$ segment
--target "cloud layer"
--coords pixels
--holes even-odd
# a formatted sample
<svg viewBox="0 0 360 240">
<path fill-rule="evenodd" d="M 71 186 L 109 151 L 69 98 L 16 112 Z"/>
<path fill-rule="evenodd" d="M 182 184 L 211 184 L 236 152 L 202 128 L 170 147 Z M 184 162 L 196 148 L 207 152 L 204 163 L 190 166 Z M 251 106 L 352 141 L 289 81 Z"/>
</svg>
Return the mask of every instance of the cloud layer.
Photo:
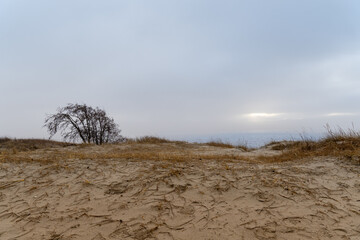
<svg viewBox="0 0 360 240">
<path fill-rule="evenodd" d="M 5 0 L 0 3 L 0 69 L 1 88 L 0 107 L 4 112 L 0 120 L 0 134 L 18 137 L 47 137 L 45 130 L 41 128 L 46 113 L 52 113 L 59 107 L 71 102 L 85 103 L 105 108 L 119 122 L 124 134 L 130 136 L 150 134 L 167 135 L 181 135 L 263 131 L 297 131 L 303 128 L 321 130 L 325 123 L 347 125 L 359 121 L 360 83 L 360 4 L 357 0 L 287 1 L 283 0 L 225 1 L 159 1 L 45 1 Z"/>
</svg>

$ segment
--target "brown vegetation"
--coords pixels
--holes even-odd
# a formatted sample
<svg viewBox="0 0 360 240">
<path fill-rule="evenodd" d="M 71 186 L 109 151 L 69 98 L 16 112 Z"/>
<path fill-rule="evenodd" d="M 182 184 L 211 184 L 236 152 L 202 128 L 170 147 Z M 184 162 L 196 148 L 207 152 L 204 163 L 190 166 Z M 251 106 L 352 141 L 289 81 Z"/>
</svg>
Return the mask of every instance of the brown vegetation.
<svg viewBox="0 0 360 240">
<path fill-rule="evenodd" d="M 214 140 L 204 143 L 209 146 L 219 147 L 226 148 L 234 148 L 236 147 L 232 144 L 227 142 L 223 142 L 222 140 Z"/>
<path fill-rule="evenodd" d="M 124 143 L 114 144 L 108 144 L 97 148 L 92 144 L 72 144 L 40 139 L 24 139 L 14 140 L 7 138 L 0 138 L 0 160 L 7 161 L 32 161 L 43 160 L 52 162 L 67 159 L 123 159 L 146 160 L 190 161 L 213 160 L 239 160 L 269 162 L 277 162 L 292 161 L 301 159 L 325 156 L 330 156 L 344 158 L 360 164 L 360 134 L 353 130 L 344 131 L 340 128 L 336 131 L 327 126 L 327 134 L 324 138 L 317 141 L 306 139 L 305 138 L 299 141 L 288 141 L 272 142 L 259 149 L 250 149 L 244 146 L 237 146 L 220 141 L 212 141 L 205 143 L 190 143 L 182 141 L 173 141 L 163 138 L 148 136 L 132 139 L 127 139 Z M 21 153 L 27 151 L 57 147 L 72 146 L 71 148 L 66 148 L 60 151 L 56 150 L 43 151 L 41 154 L 34 154 L 31 158 L 28 153 Z M 263 154 L 260 149 L 267 149 L 276 153 L 274 154 Z M 241 154 L 245 152 L 250 154 Z"/>
<path fill-rule="evenodd" d="M 136 144 L 132 143 L 114 144 L 104 145 L 99 147 L 89 144 L 80 144 L 69 148 L 57 149 L 44 149 L 37 151 L 30 152 L 12 151 L 11 150 L 5 151 L 0 155 L 0 161 L 13 162 L 32 162 L 51 163 L 62 162 L 68 160 L 84 160 L 88 159 L 99 160 L 106 160 L 110 159 L 117 160 L 121 159 L 128 160 L 152 160 L 178 162 L 210 160 L 246 160 L 249 158 L 235 154 L 220 152 L 208 152 L 203 149 L 201 145 L 184 144 L 180 142 L 181 143 L 162 143 L 156 144 L 140 143 Z"/>
<path fill-rule="evenodd" d="M 350 129 L 346 131 L 340 128 L 336 130 L 331 129 L 328 125 L 326 125 L 327 133 L 325 137 L 317 141 L 313 140 L 305 139 L 298 141 L 290 141 L 272 142 L 264 146 L 273 150 L 282 151 L 281 154 L 269 157 L 259 157 L 260 160 L 264 160 L 268 162 L 278 162 L 301 159 L 306 158 L 312 157 L 327 156 L 331 156 L 345 158 L 349 160 L 353 160 L 360 164 L 359 155 L 360 157 L 360 133 Z"/>
<path fill-rule="evenodd" d="M 226 148 L 235 148 L 240 149 L 244 151 L 249 151 L 252 149 L 244 145 L 234 145 L 228 142 L 224 142 L 221 140 L 214 140 L 204 143 L 205 145 L 217 147 Z"/>
<path fill-rule="evenodd" d="M 142 137 L 136 138 L 132 138 L 126 139 L 126 143 L 136 143 L 151 144 L 168 143 L 181 143 L 181 141 L 175 141 L 169 140 L 165 138 L 163 138 L 152 136 L 144 136 Z"/>
<path fill-rule="evenodd" d="M 55 141 L 43 139 L 13 139 L 5 137 L 2 138 L 0 138 L 0 153 L 2 152 L 9 151 L 9 150 L 17 152 L 28 151 L 39 149 L 51 148 L 56 147 L 61 147 L 72 146 L 76 144 Z"/>
</svg>

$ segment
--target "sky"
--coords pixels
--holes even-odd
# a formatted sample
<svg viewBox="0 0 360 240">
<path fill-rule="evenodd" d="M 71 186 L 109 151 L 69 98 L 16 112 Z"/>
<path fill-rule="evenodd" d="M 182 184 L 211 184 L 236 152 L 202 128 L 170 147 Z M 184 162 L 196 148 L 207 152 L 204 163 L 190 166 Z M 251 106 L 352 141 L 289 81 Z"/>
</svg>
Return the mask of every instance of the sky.
<svg viewBox="0 0 360 240">
<path fill-rule="evenodd" d="M 84 103 L 102 108 L 119 124 L 123 135 L 130 137 L 147 135 L 166 136 L 189 136 L 232 133 L 323 131 L 326 123 L 335 126 L 360 128 L 360 1 L 356 0 L 217 0 L 126 0 L 53 0 L 1 0 L 0 5 L 0 135 L 19 138 L 45 138 L 49 136 L 43 125 L 46 114 L 56 113 L 57 108 L 70 103 Z"/>
</svg>

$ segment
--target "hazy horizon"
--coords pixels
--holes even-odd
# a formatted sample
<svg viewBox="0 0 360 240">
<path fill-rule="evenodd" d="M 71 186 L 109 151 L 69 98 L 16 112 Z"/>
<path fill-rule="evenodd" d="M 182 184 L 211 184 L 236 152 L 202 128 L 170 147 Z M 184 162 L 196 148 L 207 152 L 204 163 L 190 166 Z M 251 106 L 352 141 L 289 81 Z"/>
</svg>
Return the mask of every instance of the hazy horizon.
<svg viewBox="0 0 360 240">
<path fill-rule="evenodd" d="M 360 128 L 360 24 L 360 2 L 353 0 L 287 1 L 283 0 L 221 1 L 167 1 L 163 0 L 145 1 L 85 1 L 5 0 L 0 2 L 0 80 L 1 86 L 0 107 L 3 111 L 0 120 L 0 135 L 19 138 L 47 138 L 48 134 L 43 126 L 46 115 L 69 103 L 82 103 L 103 108 L 119 125 L 123 135 L 129 137 L 149 135 L 172 137 L 251 133 L 315 133 L 324 132 L 324 125 Z"/>
</svg>

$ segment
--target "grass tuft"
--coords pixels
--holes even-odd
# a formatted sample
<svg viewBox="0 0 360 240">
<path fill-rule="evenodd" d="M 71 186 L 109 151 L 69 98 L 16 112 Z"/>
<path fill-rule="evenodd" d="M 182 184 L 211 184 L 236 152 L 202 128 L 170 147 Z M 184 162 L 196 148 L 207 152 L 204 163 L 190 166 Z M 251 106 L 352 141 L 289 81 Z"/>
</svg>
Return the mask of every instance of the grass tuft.
<svg viewBox="0 0 360 240">
<path fill-rule="evenodd" d="M 236 147 L 232 144 L 227 142 L 223 142 L 222 140 L 214 140 L 204 143 L 209 146 L 219 147 L 226 148 L 234 148 Z"/>
<path fill-rule="evenodd" d="M 272 162 L 278 162 L 308 158 L 312 157 L 329 156 L 344 158 L 359 161 L 360 165 L 360 132 L 351 129 L 345 130 L 341 128 L 333 129 L 327 124 L 325 127 L 328 133 L 321 139 L 317 141 L 303 138 L 301 141 L 289 141 L 271 142 L 264 147 L 268 147 L 272 150 L 282 151 L 282 153 L 274 156 L 260 156 L 259 159 L 263 161 Z"/>
<path fill-rule="evenodd" d="M 251 151 L 251 149 L 245 145 L 234 145 L 228 142 L 224 142 L 221 140 L 214 140 L 204 143 L 206 145 L 215 147 L 226 148 L 233 148 L 240 149 L 244 151 Z"/>
<path fill-rule="evenodd" d="M 130 138 L 125 141 L 127 143 L 132 143 L 149 144 L 153 144 L 170 143 L 186 143 L 182 141 L 175 141 L 169 140 L 165 138 L 156 137 L 154 136 L 145 136 L 141 137 L 132 139 Z"/>
<path fill-rule="evenodd" d="M 71 145 L 75 145 L 75 144 L 60 142 L 55 141 L 51 140 L 41 139 L 18 139 L 4 138 L 0 138 L 0 150 L 10 150 L 14 152 L 23 151 L 29 151 L 39 149 L 49 148 L 56 147 L 65 147 Z"/>
</svg>

